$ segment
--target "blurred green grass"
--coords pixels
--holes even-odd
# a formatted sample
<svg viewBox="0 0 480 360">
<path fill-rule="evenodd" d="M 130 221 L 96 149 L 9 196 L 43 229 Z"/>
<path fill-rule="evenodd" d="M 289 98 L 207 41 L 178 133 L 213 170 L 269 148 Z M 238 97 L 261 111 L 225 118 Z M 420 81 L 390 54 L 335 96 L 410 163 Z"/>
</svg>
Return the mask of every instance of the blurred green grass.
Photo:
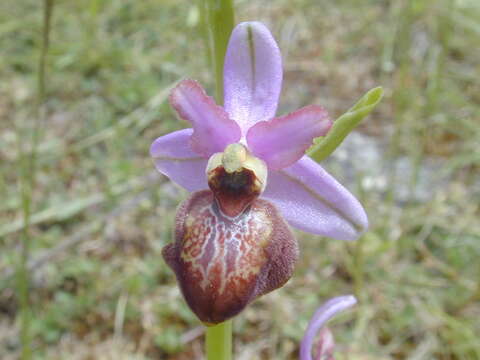
<svg viewBox="0 0 480 360">
<path fill-rule="evenodd" d="M 279 42 L 286 63 L 280 114 L 312 102 L 325 106 L 335 118 L 350 107 L 364 91 L 382 84 L 387 94 L 379 108 L 360 128 L 360 132 L 387 146 L 382 158 L 387 165 L 407 156 L 417 169 L 406 174 L 387 170 L 387 190 L 381 191 L 367 187 L 364 172 L 355 173 L 355 181 L 348 181 L 332 162 L 327 168 L 361 198 L 372 223 L 371 231 L 356 245 L 300 234 L 301 254 L 296 273 L 287 286 L 255 302 L 235 322 L 235 350 L 238 359 L 297 359 L 298 342 L 314 309 L 328 297 L 355 291 L 361 301 L 356 310 L 343 316 L 331 326 L 337 338 L 339 359 L 480 359 L 480 303 L 480 200 L 479 169 L 480 55 L 478 51 L 480 5 L 473 0 L 352 1 L 278 0 L 266 2 L 236 1 L 237 21 L 256 19 L 267 23 Z M 94 0 L 79 2 L 60 0 L 55 5 L 47 79 L 47 121 L 42 125 L 38 153 L 38 179 L 34 197 L 31 300 L 33 309 L 34 354 L 36 359 L 201 359 L 202 347 L 199 325 L 182 300 L 171 273 L 160 257 L 161 247 L 172 240 L 171 229 L 176 206 L 187 194 L 154 173 L 147 150 L 155 137 L 186 126 L 175 118 L 166 101 L 169 88 L 182 77 L 195 77 L 213 93 L 213 79 L 198 26 L 198 11 L 191 2 L 167 0 L 122 1 Z M 0 2 L 0 221 L 0 359 L 17 359 L 19 352 L 18 307 L 10 274 L 17 256 L 21 215 L 17 168 L 19 143 L 27 152 L 30 145 L 24 141 L 32 125 L 41 27 L 41 9 L 35 0 Z M 421 168 L 432 159 L 442 164 L 438 175 L 448 180 L 431 190 L 427 201 L 411 197 L 399 202 L 395 195 L 402 184 L 415 188 Z"/>
</svg>

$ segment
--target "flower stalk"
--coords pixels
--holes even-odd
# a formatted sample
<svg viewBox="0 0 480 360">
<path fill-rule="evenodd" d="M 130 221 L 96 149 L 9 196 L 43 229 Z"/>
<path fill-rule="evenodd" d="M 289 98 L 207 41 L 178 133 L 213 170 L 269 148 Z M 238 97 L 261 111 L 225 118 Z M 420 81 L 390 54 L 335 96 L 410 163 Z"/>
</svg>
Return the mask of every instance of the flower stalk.
<svg viewBox="0 0 480 360">
<path fill-rule="evenodd" d="M 206 327 L 206 344 L 207 360 L 232 360 L 232 320 L 228 320 L 217 325 L 211 326 Z"/>
<path fill-rule="evenodd" d="M 207 17 L 203 20 L 207 26 L 209 38 L 209 47 L 208 58 L 213 59 L 213 63 L 215 75 L 215 98 L 219 104 L 223 104 L 223 72 L 225 55 L 229 40 L 234 24 L 234 9 L 232 0 L 204 0 L 202 13 Z M 213 326 L 207 327 L 205 340 L 207 360 L 230 360 L 232 357 L 232 320 L 228 320 L 224 322 Z"/>
<path fill-rule="evenodd" d="M 30 304 L 30 280 L 28 272 L 28 262 L 30 254 L 31 236 L 30 232 L 31 212 L 33 194 L 36 182 L 36 160 L 39 137 L 39 130 L 45 118 L 44 102 L 46 97 L 45 93 L 46 83 L 46 62 L 48 51 L 52 15 L 54 4 L 54 0 L 43 0 L 42 38 L 38 65 L 37 82 L 37 94 L 35 106 L 36 110 L 31 135 L 31 147 L 27 150 L 23 149 L 21 145 L 19 150 L 20 154 L 20 176 L 19 176 L 23 217 L 23 226 L 21 238 L 21 249 L 16 271 L 16 285 L 20 308 L 20 324 L 21 360 L 28 360 L 32 358 L 32 353 L 31 324 L 32 314 Z"/>
</svg>

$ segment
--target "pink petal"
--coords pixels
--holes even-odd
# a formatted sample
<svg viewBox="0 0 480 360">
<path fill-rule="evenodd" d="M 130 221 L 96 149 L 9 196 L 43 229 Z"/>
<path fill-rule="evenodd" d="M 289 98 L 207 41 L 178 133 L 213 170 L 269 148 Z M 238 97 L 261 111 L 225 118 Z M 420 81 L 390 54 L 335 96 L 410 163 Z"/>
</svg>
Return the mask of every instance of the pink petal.
<svg viewBox="0 0 480 360">
<path fill-rule="evenodd" d="M 315 336 L 319 330 L 323 327 L 325 323 L 338 313 L 356 304 L 356 298 L 350 294 L 346 296 L 340 296 L 329 300 L 319 308 L 317 310 L 310 321 L 304 336 L 301 342 L 300 355 L 300 360 L 312 360 L 311 352 L 312 346 Z"/>
<path fill-rule="evenodd" d="M 312 105 L 298 110 L 285 116 L 271 119 L 273 120 L 259 122 L 249 129 L 247 135 L 247 140 L 249 148 L 256 156 L 264 160 L 268 165 L 270 169 L 277 170 L 289 166 L 301 158 L 305 152 L 312 144 L 314 138 L 325 135 L 330 128 L 332 123 L 328 117 L 326 110 L 319 106 Z"/>
<path fill-rule="evenodd" d="M 224 107 L 231 118 L 238 122 L 244 134 L 256 122 L 272 118 L 275 114 L 280 93 L 283 73 L 280 51 L 270 31 L 261 22 L 245 22 L 237 25 L 231 35 L 225 58 L 224 73 Z"/>
<path fill-rule="evenodd" d="M 208 188 L 205 173 L 207 163 L 207 159 L 200 156 L 191 150 L 189 142 L 194 129 L 183 129 L 185 130 L 176 131 L 156 139 L 152 144 L 150 148 L 150 153 L 154 160 L 157 170 L 179 185 L 191 192 Z"/>
<path fill-rule="evenodd" d="M 180 117 L 190 122 L 193 126 L 194 131 L 190 141 L 192 149 L 199 154 L 208 157 L 214 153 L 223 151 L 225 147 L 229 144 L 237 142 L 241 136 L 241 132 L 239 126 L 232 120 L 228 116 L 223 108 L 215 104 L 214 100 L 206 94 L 202 87 L 196 82 L 192 80 L 182 80 L 172 91 L 170 98 L 171 105 L 175 108 Z"/>
<path fill-rule="evenodd" d="M 262 196 L 271 200 L 279 209 L 284 217 L 292 226 L 311 233 L 344 240 L 355 240 L 368 228 L 368 220 L 363 208 L 354 196 L 314 161 L 307 156 L 305 156 L 294 164 L 287 168 L 277 171 L 270 171 L 267 181 L 267 188 Z"/>
</svg>

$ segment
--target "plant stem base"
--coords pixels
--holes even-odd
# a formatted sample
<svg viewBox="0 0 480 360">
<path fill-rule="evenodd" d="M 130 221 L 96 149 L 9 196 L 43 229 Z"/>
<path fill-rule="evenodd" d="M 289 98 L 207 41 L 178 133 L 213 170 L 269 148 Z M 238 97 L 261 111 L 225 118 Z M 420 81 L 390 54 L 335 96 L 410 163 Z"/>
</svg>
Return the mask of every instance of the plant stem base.
<svg viewBox="0 0 480 360">
<path fill-rule="evenodd" d="M 232 319 L 227 321 L 213 326 L 206 327 L 206 348 L 207 360 L 232 360 Z"/>
</svg>

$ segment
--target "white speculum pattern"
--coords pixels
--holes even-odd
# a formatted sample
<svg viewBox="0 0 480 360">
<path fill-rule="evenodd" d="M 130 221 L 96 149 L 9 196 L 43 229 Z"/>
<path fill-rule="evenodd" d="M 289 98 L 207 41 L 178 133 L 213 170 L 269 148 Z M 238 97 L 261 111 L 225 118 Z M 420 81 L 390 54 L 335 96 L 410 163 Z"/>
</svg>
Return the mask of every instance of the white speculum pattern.
<svg viewBox="0 0 480 360">
<path fill-rule="evenodd" d="M 247 282 L 250 277 L 257 275 L 266 260 L 264 252 L 264 247 L 268 242 L 271 231 L 271 222 L 265 213 L 260 209 L 249 208 L 241 214 L 235 217 L 224 216 L 215 202 L 203 206 L 188 215 L 185 222 L 186 232 L 182 249 L 181 258 L 192 267 L 192 271 L 198 273 L 201 288 L 205 291 L 213 284 L 218 285 L 216 290 L 220 294 L 224 292 L 227 286 L 237 287 L 241 281 Z"/>
</svg>

